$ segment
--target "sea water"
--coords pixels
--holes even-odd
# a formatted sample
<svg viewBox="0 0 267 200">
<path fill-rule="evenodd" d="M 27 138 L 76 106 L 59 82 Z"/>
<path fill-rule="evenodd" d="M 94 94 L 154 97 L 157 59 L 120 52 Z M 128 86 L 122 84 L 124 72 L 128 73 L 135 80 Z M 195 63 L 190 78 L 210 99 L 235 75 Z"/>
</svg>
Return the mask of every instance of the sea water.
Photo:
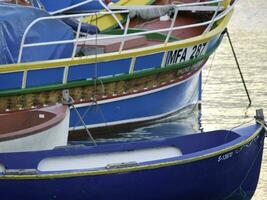
<svg viewBox="0 0 267 200">
<path fill-rule="evenodd" d="M 98 138 L 96 142 L 116 142 L 152 139 L 194 133 L 202 128 L 206 131 L 217 129 L 222 129 L 234 127 L 253 120 L 256 109 L 263 108 L 267 120 L 267 0 L 240 0 L 236 7 L 235 12 L 228 27 L 228 29 L 248 90 L 252 103 L 250 107 L 248 107 L 249 102 L 235 61 L 227 37 L 225 36 L 219 48 L 210 58 L 203 71 L 203 87 L 201 107 L 201 115 L 196 107 L 195 109 L 190 108 L 184 111 L 184 113 L 170 118 L 166 120 L 133 130 L 133 131 L 116 134 L 116 137 L 111 136 L 108 138 Z M 255 194 L 252 200 L 262 200 L 267 199 L 267 142 L 266 140 L 259 183 Z"/>
<path fill-rule="evenodd" d="M 244 88 L 227 38 L 225 37 L 221 45 L 214 55 L 209 61 L 203 73 L 203 89 L 202 114 L 202 126 L 209 130 L 221 128 L 229 128 L 249 121 L 255 114 L 255 110 L 261 108 L 265 109 L 263 110 L 267 120 L 267 0 L 240 0 L 236 7 L 235 12 L 228 28 L 232 42 L 234 46 L 235 50 L 252 102 L 251 107 L 247 108 L 248 104 L 248 100 Z M 265 142 L 265 147 L 259 183 L 255 194 L 252 200 L 262 200 L 267 199 L 267 142 Z"/>
</svg>

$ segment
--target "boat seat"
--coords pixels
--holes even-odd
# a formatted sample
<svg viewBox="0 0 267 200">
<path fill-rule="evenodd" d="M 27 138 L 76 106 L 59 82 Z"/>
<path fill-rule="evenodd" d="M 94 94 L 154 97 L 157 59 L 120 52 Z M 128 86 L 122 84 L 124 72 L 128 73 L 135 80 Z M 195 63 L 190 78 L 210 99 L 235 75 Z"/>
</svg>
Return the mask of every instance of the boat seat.
<svg viewBox="0 0 267 200">
<path fill-rule="evenodd" d="M 67 156 L 63 156 L 46 158 L 40 161 L 38 165 L 38 170 L 43 171 L 53 171 L 76 170 L 86 170 L 84 169 L 90 170 L 98 168 L 105 168 L 110 169 L 115 166 L 119 166 L 121 165 L 125 167 L 130 167 L 127 165 L 134 165 L 143 162 L 149 162 L 163 159 L 167 159 L 182 156 L 183 154 L 181 150 L 177 147 L 167 146 L 162 147 L 149 148 L 133 150 L 129 151 L 125 150 L 125 151 L 114 152 L 94 153 L 90 153 L 83 155 Z"/>
<path fill-rule="evenodd" d="M 3 141 L 14 139 L 27 136 L 39 131 L 43 131 L 47 129 L 61 121 L 65 116 L 65 114 L 67 107 L 63 107 L 57 106 L 59 107 L 51 107 L 51 109 L 47 108 L 30 110 L 26 110 L 17 112 L 13 112 L 0 114 L 0 143 Z M 14 124 L 15 121 L 15 126 Z"/>
</svg>

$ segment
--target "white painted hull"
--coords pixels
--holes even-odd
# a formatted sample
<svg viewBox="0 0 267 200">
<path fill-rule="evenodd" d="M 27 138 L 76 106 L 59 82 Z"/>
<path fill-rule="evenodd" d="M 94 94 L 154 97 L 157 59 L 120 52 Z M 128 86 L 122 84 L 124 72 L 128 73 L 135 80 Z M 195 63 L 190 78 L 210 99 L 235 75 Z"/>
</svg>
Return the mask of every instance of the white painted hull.
<svg viewBox="0 0 267 200">
<path fill-rule="evenodd" d="M 4 141 L 0 142 L 0 151 L 1 153 L 10 152 L 17 152 L 34 151 L 49 150 L 54 148 L 58 146 L 63 146 L 67 145 L 68 134 L 69 120 L 69 109 L 68 111 L 67 109 L 65 118 L 57 124 L 52 127 L 48 129 L 35 134 L 20 138 Z"/>
</svg>

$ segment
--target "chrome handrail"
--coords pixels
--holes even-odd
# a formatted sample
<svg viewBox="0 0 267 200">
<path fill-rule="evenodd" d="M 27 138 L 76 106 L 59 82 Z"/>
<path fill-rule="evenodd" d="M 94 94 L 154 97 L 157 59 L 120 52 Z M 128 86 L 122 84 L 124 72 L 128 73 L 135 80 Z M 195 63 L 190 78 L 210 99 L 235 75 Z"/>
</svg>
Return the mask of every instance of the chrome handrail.
<svg viewBox="0 0 267 200">
<path fill-rule="evenodd" d="M 29 25 L 26 29 L 23 35 L 21 42 L 18 59 L 18 63 L 20 63 L 22 59 L 23 50 L 24 48 L 49 45 L 62 44 L 75 43 L 74 47 L 75 51 L 73 50 L 72 58 L 76 57 L 75 56 L 75 52 L 77 48 L 78 41 L 83 42 L 95 40 L 95 37 L 87 38 L 81 38 L 79 37 L 81 29 L 82 18 L 94 15 L 107 15 L 111 12 L 107 12 L 99 11 L 101 12 L 91 13 L 75 14 L 67 15 L 49 16 L 36 19 L 32 22 Z M 40 21 L 47 20 L 60 19 L 64 19 L 67 18 L 79 18 L 80 20 L 77 30 L 78 37 L 74 39 L 70 40 L 57 41 L 49 42 L 44 42 L 28 44 L 25 44 L 26 37 L 29 31 L 34 25 Z M 231 5 L 227 7 L 227 8 L 217 15 L 218 11 L 212 18 L 212 19 L 204 22 L 186 25 L 175 27 L 172 22 L 171 27 L 167 28 L 160 29 L 134 33 L 127 34 L 130 20 L 128 16 L 125 29 L 123 35 L 107 36 L 98 37 L 97 36 L 98 40 L 108 39 L 123 38 L 119 51 L 120 54 L 123 49 L 124 44 L 127 37 L 145 35 L 153 33 L 164 32 L 168 32 L 167 39 L 166 37 L 165 44 L 169 43 L 168 42 L 169 38 L 172 31 L 197 27 L 208 25 L 211 27 L 217 21 L 221 19 L 229 13 L 233 9 L 234 5 L 237 1 L 237 0 Z M 213 1 L 182 4 L 174 6 L 177 8 L 190 5 L 190 6 L 194 6 L 211 4 L 218 3 L 218 5 L 223 2 L 228 0 L 213 0 Z M 129 14 L 129 10 L 122 10 L 120 11 L 112 11 L 113 14 Z M 206 29 L 202 34 L 206 34 L 206 32 L 211 31 Z M 178 10 L 177 13 L 178 15 Z"/>
<path fill-rule="evenodd" d="M 91 13 L 73 14 L 68 15 L 64 15 L 50 16 L 42 17 L 38 18 L 31 22 L 25 30 L 22 37 L 21 42 L 18 58 L 18 63 L 20 63 L 22 58 L 23 49 L 24 47 L 43 46 L 57 44 L 62 44 L 73 43 L 76 41 L 74 40 L 69 40 L 50 42 L 46 42 L 36 43 L 29 45 L 25 44 L 26 37 L 32 27 L 37 23 L 41 21 L 48 20 L 62 19 L 73 18 L 82 18 L 92 16 L 97 14 L 98 15 L 107 15 L 111 13 L 109 12 L 105 12 L 99 11 L 101 12 Z M 124 11 L 120 11 L 112 12 L 115 14 L 124 14 L 130 12 L 126 10 L 122 10 Z M 80 32 L 80 30 L 77 30 L 77 32 Z"/>
</svg>

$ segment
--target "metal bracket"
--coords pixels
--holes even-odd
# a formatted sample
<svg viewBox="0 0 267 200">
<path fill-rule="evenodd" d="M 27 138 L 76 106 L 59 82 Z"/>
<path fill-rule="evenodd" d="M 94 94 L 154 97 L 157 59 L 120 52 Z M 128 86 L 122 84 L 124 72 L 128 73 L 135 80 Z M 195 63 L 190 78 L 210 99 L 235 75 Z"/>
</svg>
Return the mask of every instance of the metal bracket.
<svg viewBox="0 0 267 200">
<path fill-rule="evenodd" d="M 63 90 L 62 93 L 62 104 L 64 105 L 68 105 L 68 106 L 73 108 L 77 115 L 79 119 L 83 125 L 88 135 L 92 141 L 95 146 L 97 145 L 89 130 L 86 125 L 84 121 L 76 107 L 75 107 L 73 98 L 70 95 L 69 90 Z"/>
<path fill-rule="evenodd" d="M 263 121 L 264 123 L 264 119 L 265 117 L 264 116 L 263 109 L 257 109 L 256 112 L 255 119 L 259 121 Z"/>
<path fill-rule="evenodd" d="M 263 111 L 263 109 L 257 109 L 256 112 L 256 116 L 254 117 L 256 121 L 256 123 L 262 125 L 265 129 L 265 137 L 267 137 L 267 123 L 266 123 Z"/>
<path fill-rule="evenodd" d="M 73 105 L 74 101 L 72 97 L 70 95 L 69 90 L 63 90 L 62 93 L 62 104 L 65 105 L 69 105 L 69 106 Z"/>
</svg>

